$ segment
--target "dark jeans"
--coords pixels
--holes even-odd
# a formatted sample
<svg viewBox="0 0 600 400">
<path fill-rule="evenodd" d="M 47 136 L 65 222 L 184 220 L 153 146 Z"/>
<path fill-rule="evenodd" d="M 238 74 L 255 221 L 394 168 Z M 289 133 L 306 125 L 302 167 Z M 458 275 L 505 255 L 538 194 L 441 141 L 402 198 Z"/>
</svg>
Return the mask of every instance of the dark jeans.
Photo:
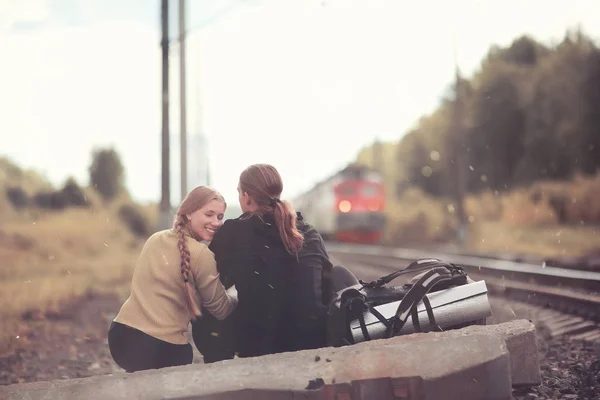
<svg viewBox="0 0 600 400">
<path fill-rule="evenodd" d="M 223 321 L 218 321 L 210 317 L 192 321 L 193 340 L 198 350 L 203 356 L 205 363 L 209 363 L 234 358 L 234 352 L 233 345 L 234 341 L 233 336 L 235 329 L 237 308 L 230 316 Z M 331 287 L 335 293 L 345 288 L 360 283 L 351 271 L 342 266 L 336 265 L 331 269 Z M 205 315 L 208 311 L 203 309 Z"/>
<path fill-rule="evenodd" d="M 117 364 L 128 372 L 133 372 L 143 370 L 154 369 L 191 364 L 193 359 L 193 352 L 190 344 L 181 345 L 169 343 L 151 336 L 139 330 L 117 322 L 112 322 L 108 334 L 108 342 L 111 355 Z"/>
</svg>

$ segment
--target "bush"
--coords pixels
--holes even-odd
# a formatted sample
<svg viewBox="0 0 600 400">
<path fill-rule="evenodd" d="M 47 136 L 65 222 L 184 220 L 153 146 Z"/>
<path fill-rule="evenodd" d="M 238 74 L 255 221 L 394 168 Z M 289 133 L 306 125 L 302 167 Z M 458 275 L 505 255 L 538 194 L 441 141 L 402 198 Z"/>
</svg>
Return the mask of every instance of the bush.
<svg viewBox="0 0 600 400">
<path fill-rule="evenodd" d="M 385 244 L 405 246 L 410 245 L 420 245 L 434 243 L 453 242 L 457 236 L 457 220 L 455 214 L 448 211 L 447 200 L 437 199 L 427 195 L 420 189 L 414 187 L 406 190 L 398 201 L 388 203 L 386 214 L 387 221 L 384 239 Z"/>
<path fill-rule="evenodd" d="M 151 233 L 151 228 L 149 222 L 145 216 L 138 208 L 133 205 L 129 204 L 123 204 L 119 209 L 119 216 L 123 222 L 127 225 L 131 232 L 140 237 L 148 237 Z"/>
<path fill-rule="evenodd" d="M 530 199 L 533 204 L 536 205 L 540 203 L 543 197 L 543 191 L 539 188 L 533 188 L 530 194 Z"/>
<path fill-rule="evenodd" d="M 37 206 L 44 209 L 57 210 L 62 210 L 68 206 L 68 201 L 63 192 L 61 191 L 46 191 L 44 192 L 40 192 L 35 195 L 33 199 L 33 203 Z"/>
<path fill-rule="evenodd" d="M 101 194 L 104 199 L 109 201 L 114 199 L 122 190 L 123 186 L 123 179 L 124 169 L 118 153 L 113 148 L 108 149 L 94 149 L 92 156 L 92 163 L 89 169 L 91 185 Z"/>
<path fill-rule="evenodd" d="M 479 193 L 478 195 L 470 195 L 465 198 L 465 211 L 468 217 L 474 217 L 477 221 L 481 221 L 485 220 L 490 221 L 501 220 L 503 213 L 503 208 L 502 199 L 497 192 L 487 191 Z"/>
<path fill-rule="evenodd" d="M 28 206 L 29 201 L 29 197 L 25 191 L 20 187 L 12 187 L 6 189 L 6 196 L 15 209 L 22 209 Z"/>
<path fill-rule="evenodd" d="M 67 203 L 69 205 L 80 207 L 89 207 L 90 205 L 82 189 L 73 178 L 69 178 L 62 189 L 61 192 Z"/>
</svg>

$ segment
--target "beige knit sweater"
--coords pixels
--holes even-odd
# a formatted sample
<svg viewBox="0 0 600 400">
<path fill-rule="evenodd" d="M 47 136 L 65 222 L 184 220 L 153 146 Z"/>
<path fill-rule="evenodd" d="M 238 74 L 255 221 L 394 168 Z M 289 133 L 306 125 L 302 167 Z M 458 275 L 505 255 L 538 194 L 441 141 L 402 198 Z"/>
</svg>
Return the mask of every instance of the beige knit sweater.
<svg viewBox="0 0 600 400">
<path fill-rule="evenodd" d="M 133 274 L 130 296 L 122 306 L 114 321 L 124 324 L 142 331 L 151 336 L 173 344 L 185 344 L 190 343 L 187 336 L 189 319 L 189 314 L 185 298 L 185 288 L 180 266 L 181 259 L 178 247 L 178 238 L 176 233 L 171 229 L 155 233 L 146 242 L 137 261 Z M 187 245 L 190 252 L 190 267 L 194 277 L 198 300 L 212 314 L 219 319 L 225 319 L 233 310 L 237 302 L 237 298 L 229 296 L 219 280 L 214 255 L 206 245 L 186 235 Z"/>
</svg>

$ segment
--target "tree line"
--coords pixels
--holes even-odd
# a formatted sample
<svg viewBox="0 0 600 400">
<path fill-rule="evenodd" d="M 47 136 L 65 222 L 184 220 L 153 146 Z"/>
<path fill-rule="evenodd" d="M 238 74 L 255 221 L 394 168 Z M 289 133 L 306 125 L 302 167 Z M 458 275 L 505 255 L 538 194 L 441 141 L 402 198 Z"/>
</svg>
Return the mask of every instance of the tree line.
<svg viewBox="0 0 600 400">
<path fill-rule="evenodd" d="M 454 196 L 461 186 L 466 193 L 475 193 L 485 190 L 504 191 L 527 185 L 539 180 L 570 180 L 575 174 L 594 175 L 600 163 L 600 50 L 591 38 L 578 29 L 568 31 L 562 41 L 552 46 L 544 45 L 527 36 L 521 36 L 506 47 L 492 46 L 482 61 L 480 68 L 470 80 L 458 74 L 455 82 L 434 112 L 421 118 L 416 127 L 406 133 L 395 147 L 396 154 L 387 170 L 396 170 L 398 188 L 416 185 L 432 196 Z M 382 144 L 376 142 L 369 151 L 374 155 Z"/>
<path fill-rule="evenodd" d="M 119 154 L 113 147 L 108 148 L 93 148 L 91 156 L 91 163 L 88 169 L 90 189 L 99 195 L 103 206 L 107 206 L 123 195 L 127 200 L 118 206 L 118 216 L 136 236 L 147 237 L 152 231 L 152 227 L 137 205 L 130 199 L 124 184 L 125 170 Z M 49 187 L 40 189 L 33 193 L 29 193 L 18 183 L 9 185 L 4 188 L 4 194 L 15 210 L 25 210 L 33 208 L 55 211 L 61 211 L 71 207 L 90 208 L 92 204 L 86 193 L 85 189 L 81 187 L 73 177 L 69 177 L 60 188 L 56 189 Z M 21 169 L 6 159 L 2 159 L 1 166 L 14 182 L 18 182 L 24 173 Z"/>
</svg>

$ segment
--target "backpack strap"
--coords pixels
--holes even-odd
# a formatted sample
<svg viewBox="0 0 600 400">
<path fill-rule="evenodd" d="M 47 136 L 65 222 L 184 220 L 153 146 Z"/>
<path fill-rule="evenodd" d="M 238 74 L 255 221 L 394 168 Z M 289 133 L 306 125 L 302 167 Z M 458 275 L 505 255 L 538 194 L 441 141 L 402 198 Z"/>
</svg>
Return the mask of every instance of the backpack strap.
<svg viewBox="0 0 600 400">
<path fill-rule="evenodd" d="M 390 319 L 391 325 L 387 328 L 386 337 L 392 337 L 400 331 L 406 322 L 412 311 L 414 320 L 419 318 L 415 311 L 419 302 L 426 298 L 426 294 L 438 283 L 452 279 L 452 274 L 450 270 L 446 268 L 442 265 L 433 268 L 425 273 L 412 287 L 401 301 L 397 309 L 395 316 Z M 436 326 L 435 322 L 429 301 L 427 301 L 426 307 L 430 321 Z M 420 330 L 420 325 L 417 321 L 417 326 Z"/>
<path fill-rule="evenodd" d="M 438 259 L 432 258 L 426 258 L 422 259 L 419 259 L 412 262 L 406 267 L 398 270 L 392 273 L 382 277 L 375 281 L 367 282 L 360 280 L 358 281 L 365 287 L 376 288 L 381 287 L 389 283 L 393 280 L 402 275 L 410 273 L 425 271 L 437 266 L 443 265 L 447 265 Z"/>
<path fill-rule="evenodd" d="M 367 329 L 364 317 L 365 311 L 369 311 L 382 323 L 389 329 L 390 322 L 377 310 L 368 302 L 364 294 L 355 288 L 351 288 L 344 291 L 341 296 L 340 308 L 347 308 L 352 316 L 355 316 L 358 320 L 361 331 L 365 340 L 372 340 Z M 346 340 L 347 344 L 354 344 L 353 336 L 349 333 L 348 337 L 350 341 Z"/>
<path fill-rule="evenodd" d="M 363 312 L 359 312 L 358 315 L 359 324 L 363 335 L 366 341 L 370 341 L 371 340 L 370 335 L 366 327 L 365 321 L 364 318 L 364 314 Z"/>
<path fill-rule="evenodd" d="M 340 309 L 347 310 L 351 315 L 355 315 L 359 320 L 362 332 L 365 337 L 370 337 L 368 333 L 364 319 L 364 312 L 366 304 L 365 295 L 360 292 L 357 288 L 351 287 L 344 289 L 340 296 Z M 350 332 L 350 326 L 346 325 L 346 338 L 342 340 L 348 344 L 354 344 L 353 338 Z"/>
<path fill-rule="evenodd" d="M 429 299 L 427 296 L 423 296 L 422 300 L 429 319 L 429 324 L 434 327 L 434 331 L 443 331 L 442 328 L 437 325 Z M 415 332 L 422 332 L 421 329 L 420 322 L 418 314 L 418 307 L 415 305 L 411 310 L 411 316 L 414 328 L 415 328 Z"/>
<path fill-rule="evenodd" d="M 411 315 L 413 323 L 414 329 L 415 327 L 415 332 L 421 332 L 420 323 L 418 315 L 418 311 L 417 307 L 412 307 L 411 311 Z"/>
<path fill-rule="evenodd" d="M 355 299 L 362 302 L 361 306 L 362 306 L 361 310 L 358 310 L 357 317 L 362 334 L 366 341 L 371 340 L 370 335 L 367 329 L 364 317 L 364 312 L 365 308 L 379 320 L 387 329 L 391 329 L 391 322 L 387 319 L 377 310 L 374 307 L 364 300 L 364 298 L 360 299 Z"/>
</svg>

